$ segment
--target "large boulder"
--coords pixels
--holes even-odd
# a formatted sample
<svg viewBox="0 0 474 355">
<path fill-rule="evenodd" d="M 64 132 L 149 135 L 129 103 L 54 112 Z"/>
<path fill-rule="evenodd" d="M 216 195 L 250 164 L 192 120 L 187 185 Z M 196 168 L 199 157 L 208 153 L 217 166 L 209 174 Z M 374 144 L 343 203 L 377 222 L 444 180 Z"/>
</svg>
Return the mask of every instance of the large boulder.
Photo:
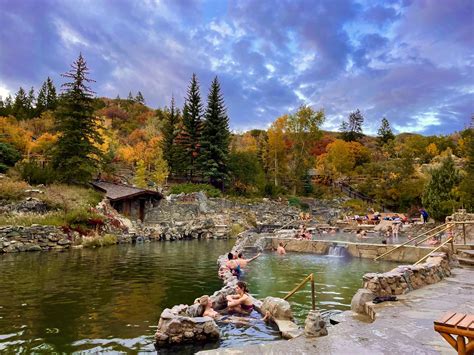
<svg viewBox="0 0 474 355">
<path fill-rule="evenodd" d="M 352 311 L 357 313 L 364 314 L 365 312 L 365 306 L 366 302 L 368 302 L 372 301 L 375 297 L 374 293 L 370 290 L 368 289 L 362 288 L 357 291 L 357 292 L 353 297 L 351 303 L 351 307 Z"/>
<path fill-rule="evenodd" d="M 293 317 L 290 305 L 288 302 L 280 298 L 274 297 L 266 297 L 263 302 L 261 308 L 262 314 L 266 314 L 268 311 L 273 319 L 289 320 L 293 320 Z"/>
</svg>

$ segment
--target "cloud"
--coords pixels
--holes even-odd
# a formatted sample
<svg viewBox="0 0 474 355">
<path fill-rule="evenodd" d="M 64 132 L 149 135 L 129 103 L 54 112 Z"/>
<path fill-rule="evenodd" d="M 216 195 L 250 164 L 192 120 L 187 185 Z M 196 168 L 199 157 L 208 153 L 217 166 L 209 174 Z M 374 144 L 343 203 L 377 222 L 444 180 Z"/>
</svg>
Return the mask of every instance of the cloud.
<svg viewBox="0 0 474 355">
<path fill-rule="evenodd" d="M 16 91 L 19 86 L 39 88 L 47 76 L 51 76 L 57 85 L 63 82 L 59 75 L 67 71 L 71 62 L 82 52 L 86 59 L 96 83 L 93 89 L 100 95 L 113 97 L 141 90 L 148 104 L 156 107 L 168 105 L 173 94 L 181 106 L 192 74 L 197 74 L 201 84 L 201 94 L 205 100 L 210 82 L 215 75 L 219 76 L 233 129 L 265 127 L 279 116 L 292 111 L 304 103 L 325 109 L 327 115 L 326 128 L 337 129 L 350 112 L 358 108 L 365 114 L 365 132 L 375 133 L 381 118 L 386 116 L 396 129 L 438 134 L 464 128 L 474 110 L 474 85 L 473 81 L 474 55 L 473 21 L 474 3 L 468 0 L 436 1 L 342 1 L 287 0 L 275 2 L 242 0 L 235 2 L 216 0 L 180 0 L 168 2 L 153 0 L 131 2 L 123 0 L 31 1 L 2 0 L 0 16 L 0 88 Z"/>
</svg>

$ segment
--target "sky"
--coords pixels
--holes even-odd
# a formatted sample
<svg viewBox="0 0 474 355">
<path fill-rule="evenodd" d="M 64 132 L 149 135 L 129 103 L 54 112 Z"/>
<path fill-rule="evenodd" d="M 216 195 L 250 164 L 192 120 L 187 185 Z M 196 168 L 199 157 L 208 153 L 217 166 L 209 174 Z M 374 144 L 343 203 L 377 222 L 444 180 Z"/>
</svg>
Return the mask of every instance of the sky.
<svg viewBox="0 0 474 355">
<path fill-rule="evenodd" d="M 211 81 L 216 75 L 219 79 L 229 115 L 231 128 L 236 131 L 267 127 L 279 116 L 295 112 L 300 105 L 311 105 L 315 110 L 324 109 L 326 118 L 323 129 L 336 130 L 352 111 L 360 109 L 365 118 L 364 132 L 375 135 L 383 117 L 387 118 L 395 132 L 414 132 L 424 134 L 446 134 L 469 127 L 474 110 L 474 0 L 397 0 L 393 1 L 345 0 L 310 1 L 222 0 L 0 0 L 0 95 L 15 94 L 20 86 L 38 88 L 49 75 L 58 87 L 65 81 L 61 76 L 81 52 L 87 61 L 94 83 L 91 88 L 100 96 L 125 98 L 129 92 L 142 92 L 148 105 L 155 108 L 168 106 L 173 94 L 178 105 L 182 106 L 192 73 L 199 78 L 202 99 L 206 100 Z"/>
</svg>

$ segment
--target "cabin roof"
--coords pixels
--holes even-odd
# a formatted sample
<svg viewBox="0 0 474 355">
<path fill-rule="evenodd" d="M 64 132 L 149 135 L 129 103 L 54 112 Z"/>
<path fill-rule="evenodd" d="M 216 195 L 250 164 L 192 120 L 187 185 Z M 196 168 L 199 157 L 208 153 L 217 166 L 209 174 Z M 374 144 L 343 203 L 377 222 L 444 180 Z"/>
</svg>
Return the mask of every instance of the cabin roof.
<svg viewBox="0 0 474 355">
<path fill-rule="evenodd" d="M 117 201 L 123 199 L 125 199 L 142 196 L 153 196 L 157 198 L 163 198 L 162 194 L 156 191 L 143 189 L 127 185 L 121 184 L 112 183 L 103 181 L 95 181 L 90 184 L 96 188 L 104 192 L 105 192 L 107 198 L 108 198 L 112 201 Z"/>
</svg>

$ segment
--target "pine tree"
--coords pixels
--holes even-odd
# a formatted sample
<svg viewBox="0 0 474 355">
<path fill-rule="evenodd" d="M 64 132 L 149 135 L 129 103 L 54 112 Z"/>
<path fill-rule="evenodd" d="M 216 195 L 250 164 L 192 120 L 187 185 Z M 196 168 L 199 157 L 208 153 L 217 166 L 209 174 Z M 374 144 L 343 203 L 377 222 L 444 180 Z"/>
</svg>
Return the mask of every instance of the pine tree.
<svg viewBox="0 0 474 355">
<path fill-rule="evenodd" d="M 173 96 L 171 100 L 171 105 L 170 109 L 165 111 L 165 117 L 162 130 L 163 138 L 161 142 L 161 146 L 163 154 L 163 158 L 167 163 L 171 173 L 175 174 L 178 172 L 177 165 L 179 162 L 176 155 L 177 145 L 177 138 L 179 131 L 179 110 L 175 106 L 175 101 Z"/>
<path fill-rule="evenodd" d="M 359 109 L 349 114 L 348 121 L 343 121 L 340 128 L 341 134 L 341 138 L 346 141 L 356 141 L 361 138 L 363 134 L 362 131 L 362 125 L 364 121 L 364 118 L 362 114 Z"/>
<path fill-rule="evenodd" d="M 423 204 L 435 220 L 443 220 L 448 215 L 452 213 L 454 208 L 458 206 L 453 190 L 460 181 L 460 177 L 450 153 L 443 161 L 440 167 L 432 170 L 431 173 L 431 178 L 424 191 L 422 198 Z"/>
<path fill-rule="evenodd" d="M 182 139 L 181 143 L 186 154 L 186 161 L 188 168 L 188 178 L 191 182 L 193 177 L 197 169 L 197 158 L 199 154 L 200 142 L 200 137 L 202 126 L 202 120 L 201 122 L 203 108 L 202 106 L 199 89 L 199 84 L 196 75 L 193 73 L 190 85 L 187 94 L 183 110 L 183 132 L 181 132 Z"/>
<path fill-rule="evenodd" d="M 35 111 L 36 104 L 36 100 L 33 87 L 31 87 L 27 97 L 27 112 L 28 118 L 32 118 L 35 117 L 36 109 Z"/>
<path fill-rule="evenodd" d="M 58 98 L 57 99 L 56 89 L 51 79 L 48 77 L 46 81 L 42 85 L 38 94 L 37 98 L 36 111 L 36 115 L 40 117 L 41 113 L 47 110 L 55 110 L 57 106 L 57 102 Z"/>
<path fill-rule="evenodd" d="M 220 91 L 220 85 L 216 76 L 211 85 L 208 97 L 208 103 L 205 115 L 201 137 L 201 143 L 199 160 L 201 170 L 206 178 L 208 178 L 211 184 L 217 187 L 223 187 L 224 182 L 228 176 L 228 166 L 229 140 L 230 136 L 229 127 L 229 120 L 227 116 L 223 97 Z"/>
<path fill-rule="evenodd" d="M 12 109 L 12 113 L 16 118 L 20 120 L 28 118 L 28 99 L 27 95 L 25 91 L 22 87 L 20 87 L 15 97 L 15 98 Z"/>
<path fill-rule="evenodd" d="M 7 116 L 11 114 L 12 114 L 13 108 L 13 100 L 11 95 L 9 94 L 6 98 L 4 102 L 4 115 Z"/>
<path fill-rule="evenodd" d="M 134 100 L 131 90 L 128 95 L 127 100 L 132 101 Z"/>
<path fill-rule="evenodd" d="M 141 92 L 139 91 L 138 91 L 136 96 L 135 99 L 136 102 L 144 105 L 145 104 L 145 100 Z"/>
<path fill-rule="evenodd" d="M 379 145 L 383 145 L 394 139 L 395 137 L 391 129 L 389 121 L 384 117 L 381 122 L 381 125 L 378 131 L 378 135 Z"/>
<path fill-rule="evenodd" d="M 88 78 L 89 70 L 81 53 L 78 58 L 71 66 L 70 71 L 61 75 L 71 80 L 62 85 L 64 92 L 56 117 L 57 121 L 57 126 L 60 136 L 55 147 L 53 157 L 53 165 L 60 175 L 62 180 L 69 183 L 88 183 L 98 168 L 102 155 L 98 145 L 102 144 L 103 140 L 98 130 L 98 122 L 93 115 L 93 93 L 87 85 L 94 80 Z"/>
<path fill-rule="evenodd" d="M 6 116 L 5 110 L 5 106 L 2 96 L 0 96 L 0 117 L 2 116 Z"/>
</svg>

